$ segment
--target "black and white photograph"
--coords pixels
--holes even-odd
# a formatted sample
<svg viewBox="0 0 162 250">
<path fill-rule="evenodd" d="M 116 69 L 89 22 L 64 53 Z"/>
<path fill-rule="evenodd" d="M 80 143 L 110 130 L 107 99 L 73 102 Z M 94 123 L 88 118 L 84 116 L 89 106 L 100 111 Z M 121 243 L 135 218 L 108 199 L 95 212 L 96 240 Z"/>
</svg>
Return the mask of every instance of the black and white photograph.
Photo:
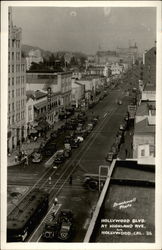
<svg viewBox="0 0 162 250">
<path fill-rule="evenodd" d="M 72 243 L 78 243 L 78 249 L 86 249 L 101 246 L 91 243 L 103 243 L 103 249 L 119 248 L 128 249 L 160 249 L 161 217 L 161 163 L 161 99 L 161 33 L 161 1 L 118 1 L 102 2 L 84 1 L 78 2 L 72 1 L 50 2 L 18 1 L 3 1 L 1 10 L 2 32 L 2 78 L 1 88 L 2 92 L 1 117 L 1 143 L 2 189 L 1 196 L 2 218 L 1 229 L 2 249 L 60 249 L 65 248 L 76 249 Z"/>
</svg>

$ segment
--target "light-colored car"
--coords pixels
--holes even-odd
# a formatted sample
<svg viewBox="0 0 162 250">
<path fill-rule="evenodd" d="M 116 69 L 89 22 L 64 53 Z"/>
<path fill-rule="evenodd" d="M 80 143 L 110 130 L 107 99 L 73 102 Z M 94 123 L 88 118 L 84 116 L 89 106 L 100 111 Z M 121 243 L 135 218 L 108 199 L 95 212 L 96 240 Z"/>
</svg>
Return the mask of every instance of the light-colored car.
<svg viewBox="0 0 162 250">
<path fill-rule="evenodd" d="M 78 137 L 76 137 L 78 141 L 79 139 L 79 142 L 83 142 L 84 140 L 85 139 L 81 136 L 77 136 Z"/>
</svg>

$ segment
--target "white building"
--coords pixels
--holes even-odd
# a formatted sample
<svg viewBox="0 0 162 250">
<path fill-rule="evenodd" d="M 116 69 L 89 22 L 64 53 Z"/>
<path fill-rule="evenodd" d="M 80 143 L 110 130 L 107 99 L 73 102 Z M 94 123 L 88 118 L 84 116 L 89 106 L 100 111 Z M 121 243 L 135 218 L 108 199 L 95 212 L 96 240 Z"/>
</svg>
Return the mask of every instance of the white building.
<svg viewBox="0 0 162 250">
<path fill-rule="evenodd" d="M 12 20 L 12 10 L 13 9 L 9 8 L 8 18 L 9 22 L 8 23 L 9 27 L 8 42 L 8 135 L 7 142 L 8 152 L 12 152 L 12 150 L 18 146 L 20 146 L 26 137 L 27 133 L 25 120 L 26 114 L 26 69 L 25 58 L 22 58 L 21 53 L 22 30 L 13 25 Z"/>
</svg>

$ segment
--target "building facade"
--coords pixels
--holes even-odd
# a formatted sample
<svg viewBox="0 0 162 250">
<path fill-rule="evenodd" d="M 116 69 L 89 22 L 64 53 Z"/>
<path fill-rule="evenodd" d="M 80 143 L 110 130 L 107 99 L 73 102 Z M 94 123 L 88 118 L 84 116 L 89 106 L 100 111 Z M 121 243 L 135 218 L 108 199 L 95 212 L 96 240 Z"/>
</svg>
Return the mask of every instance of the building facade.
<svg viewBox="0 0 162 250">
<path fill-rule="evenodd" d="M 25 121 L 26 111 L 26 65 L 25 58 L 22 58 L 21 53 L 22 30 L 13 25 L 12 20 L 12 10 L 13 9 L 9 8 L 8 17 L 9 23 L 8 21 L 9 26 L 8 41 L 8 135 L 7 142 L 8 152 L 12 152 L 12 150 L 21 145 L 21 143 L 25 140 L 27 133 L 26 125 Z"/>
<path fill-rule="evenodd" d="M 147 85 L 156 86 L 156 47 L 154 47 L 152 48 L 145 53 L 144 58 L 145 56 L 144 63 L 144 70 L 143 79 L 145 87 Z"/>
<path fill-rule="evenodd" d="M 81 105 L 82 101 L 85 97 L 85 85 L 80 84 L 80 83 L 75 80 L 72 83 L 72 97 L 71 99 L 72 105 L 76 107 L 77 108 Z"/>
<path fill-rule="evenodd" d="M 69 106 L 71 105 L 71 99 L 72 83 L 72 72 L 68 71 L 70 72 L 66 72 L 58 73 L 58 85 L 61 86 L 61 100 L 60 100 L 62 108 L 64 109 Z"/>
</svg>

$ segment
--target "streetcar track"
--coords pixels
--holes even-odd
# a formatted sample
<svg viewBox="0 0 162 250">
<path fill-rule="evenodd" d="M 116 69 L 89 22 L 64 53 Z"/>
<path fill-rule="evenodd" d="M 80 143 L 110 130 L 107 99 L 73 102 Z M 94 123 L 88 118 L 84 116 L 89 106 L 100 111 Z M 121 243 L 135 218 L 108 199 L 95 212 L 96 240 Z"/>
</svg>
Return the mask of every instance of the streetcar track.
<svg viewBox="0 0 162 250">
<path fill-rule="evenodd" d="M 93 133 L 91 137 L 89 137 L 86 143 L 86 145 L 90 142 L 90 143 L 85 151 L 84 152 L 84 148 L 79 152 L 78 153 L 69 165 L 67 169 L 62 173 L 61 177 L 69 170 L 72 164 L 78 156 L 82 154 L 82 158 L 81 156 L 78 162 L 79 163 L 83 157 L 85 153 L 91 146 L 95 140 L 98 134 Z M 50 206 L 53 201 L 55 197 L 55 196 L 59 196 L 58 195 L 63 188 L 65 184 L 69 178 L 70 176 L 78 166 L 77 163 L 72 169 L 61 186 L 55 194 L 55 195 L 51 200 L 50 198 Z M 39 224 L 34 233 L 33 233 L 28 241 L 31 241 L 34 236 L 35 232 L 37 232 L 40 227 L 41 227 L 43 222 L 46 217 L 50 212 L 51 208 L 50 208 L 47 214 L 40 224 Z M 106 120 L 107 122 L 107 117 L 105 117 L 100 125 L 101 126 L 97 126 L 95 129 L 99 127 L 101 129 L 104 127 L 105 123 Z M 109 121 L 111 116 L 117 109 L 116 107 L 116 109 L 112 109 L 108 118 L 108 122 Z M 53 195 L 54 195 L 52 192 L 51 194 L 52 191 L 56 186 L 58 182 L 57 180 L 57 183 L 55 183 L 54 187 L 51 188 L 51 190 L 49 190 L 50 196 Z M 58 181 L 60 179 L 59 177 Z M 83 155 L 82 153 L 83 150 Z"/>
</svg>

